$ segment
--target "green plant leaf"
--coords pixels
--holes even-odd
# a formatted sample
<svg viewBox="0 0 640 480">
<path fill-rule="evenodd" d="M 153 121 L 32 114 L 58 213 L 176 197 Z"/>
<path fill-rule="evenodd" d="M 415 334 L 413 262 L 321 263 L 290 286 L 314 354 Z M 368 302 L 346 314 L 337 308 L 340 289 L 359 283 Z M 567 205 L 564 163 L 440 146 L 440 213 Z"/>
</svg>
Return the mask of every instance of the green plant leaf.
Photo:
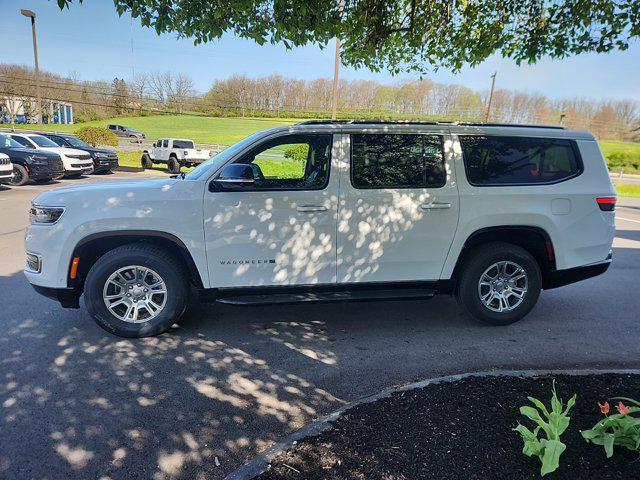
<svg viewBox="0 0 640 480">
<path fill-rule="evenodd" d="M 559 466 L 559 458 L 566 448 L 564 444 L 558 440 L 543 440 L 544 444 L 544 453 L 542 458 L 541 475 L 543 476 L 556 470 Z"/>
<path fill-rule="evenodd" d="M 549 413 L 546 407 L 543 403 L 543 402 L 533 397 L 527 397 L 529 401 L 533 403 L 544 415 L 548 417 Z"/>
<path fill-rule="evenodd" d="M 613 448 L 615 437 L 613 434 L 605 434 L 603 438 L 603 443 L 605 451 L 607 458 L 611 458 L 613 455 Z"/>
</svg>

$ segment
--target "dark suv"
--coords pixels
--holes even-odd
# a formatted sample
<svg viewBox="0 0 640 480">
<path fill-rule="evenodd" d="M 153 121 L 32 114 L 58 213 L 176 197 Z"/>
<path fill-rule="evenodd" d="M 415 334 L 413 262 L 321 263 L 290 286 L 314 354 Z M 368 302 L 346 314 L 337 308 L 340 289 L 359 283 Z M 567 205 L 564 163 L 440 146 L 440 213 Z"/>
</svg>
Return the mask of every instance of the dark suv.
<svg viewBox="0 0 640 480">
<path fill-rule="evenodd" d="M 118 157 L 115 151 L 95 148 L 89 145 L 80 139 L 70 134 L 62 134 L 42 133 L 40 134 L 48 138 L 60 146 L 78 149 L 88 152 L 91 156 L 94 166 L 94 173 L 106 173 L 115 170 L 118 166 Z"/>
<path fill-rule="evenodd" d="M 63 176 L 64 172 L 64 168 L 61 157 L 57 153 L 41 150 L 27 148 L 14 140 L 8 135 L 0 133 L 0 152 L 8 155 L 13 165 L 13 178 L 10 182 L 11 185 L 20 186 L 26 184 L 29 180 L 33 180 L 37 183 L 45 183 Z"/>
</svg>

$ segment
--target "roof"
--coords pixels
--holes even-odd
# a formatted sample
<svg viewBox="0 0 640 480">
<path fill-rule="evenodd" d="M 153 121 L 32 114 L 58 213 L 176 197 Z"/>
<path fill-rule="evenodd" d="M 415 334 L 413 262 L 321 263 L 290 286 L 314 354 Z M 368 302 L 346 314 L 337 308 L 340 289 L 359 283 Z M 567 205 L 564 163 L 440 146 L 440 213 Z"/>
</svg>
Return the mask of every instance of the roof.
<svg viewBox="0 0 640 480">
<path fill-rule="evenodd" d="M 561 125 L 516 124 L 481 122 L 464 122 L 442 121 L 414 121 L 392 120 L 308 120 L 296 123 L 299 125 L 345 124 L 352 125 L 368 124 L 377 125 L 422 125 L 445 126 L 466 126 L 489 127 L 509 127 L 532 128 L 555 129 L 563 130 L 567 128 Z"/>
</svg>

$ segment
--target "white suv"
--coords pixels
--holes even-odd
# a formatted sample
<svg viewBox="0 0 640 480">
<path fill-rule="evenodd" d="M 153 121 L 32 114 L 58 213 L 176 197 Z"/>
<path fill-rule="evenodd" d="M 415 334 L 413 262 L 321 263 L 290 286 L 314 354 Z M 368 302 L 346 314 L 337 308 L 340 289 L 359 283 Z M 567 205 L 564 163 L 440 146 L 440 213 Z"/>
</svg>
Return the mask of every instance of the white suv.
<svg viewBox="0 0 640 480">
<path fill-rule="evenodd" d="M 4 153 L 0 153 L 0 184 L 5 184 L 9 183 L 13 177 L 13 166 L 11 162 L 9 157 Z"/>
<path fill-rule="evenodd" d="M 62 147 L 43 135 L 37 134 L 15 134 L 11 133 L 10 137 L 24 146 L 28 148 L 49 151 L 60 155 L 64 166 L 64 176 L 71 177 L 78 177 L 84 174 L 91 174 L 94 170 L 93 160 L 87 151 L 72 148 Z"/>
<path fill-rule="evenodd" d="M 181 317 L 187 306 L 190 288 L 198 289 L 201 299 L 237 304 L 431 298 L 435 293 L 454 293 L 469 314 L 491 324 L 509 324 L 523 317 L 533 308 L 541 291 L 604 273 L 610 264 L 616 196 L 599 147 L 592 134 L 556 128 L 464 124 L 314 121 L 255 133 L 202 164 L 184 177 L 81 185 L 44 192 L 34 201 L 26 240 L 27 260 L 26 275 L 37 291 L 60 301 L 64 307 L 78 307 L 82 292 L 88 310 L 99 325 L 117 335 L 137 337 L 162 333 Z"/>
</svg>

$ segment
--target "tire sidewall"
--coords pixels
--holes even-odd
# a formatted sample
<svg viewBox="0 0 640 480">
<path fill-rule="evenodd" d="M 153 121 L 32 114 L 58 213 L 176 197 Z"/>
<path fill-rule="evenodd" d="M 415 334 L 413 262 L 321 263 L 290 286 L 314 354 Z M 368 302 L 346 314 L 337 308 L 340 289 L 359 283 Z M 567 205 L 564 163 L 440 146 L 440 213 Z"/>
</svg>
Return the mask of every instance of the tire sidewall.
<svg viewBox="0 0 640 480">
<path fill-rule="evenodd" d="M 14 164 L 13 167 L 15 173 L 16 170 L 20 172 L 22 179 L 18 182 L 13 182 L 13 176 L 11 180 L 9 183 L 10 185 L 17 186 L 22 186 L 26 184 L 28 182 L 29 178 L 28 172 L 24 166 L 18 164 Z"/>
<path fill-rule="evenodd" d="M 494 244 L 489 247 L 478 251 L 466 264 L 459 290 L 460 301 L 469 313 L 481 321 L 495 325 L 507 325 L 515 322 L 527 315 L 536 304 L 540 294 L 542 282 L 540 269 L 535 259 L 525 250 L 516 246 L 505 244 Z M 486 307 L 481 300 L 478 291 L 478 285 L 480 278 L 487 268 L 500 261 L 509 261 L 519 264 L 527 273 L 528 288 L 523 301 L 516 309 L 503 313 L 495 312 Z"/>
<path fill-rule="evenodd" d="M 96 262 L 90 271 L 85 284 L 85 303 L 90 313 L 98 325 L 113 334 L 125 337 L 143 337 L 157 335 L 169 329 L 181 317 L 186 307 L 185 299 L 189 296 L 184 277 L 180 269 L 160 258 L 155 258 L 148 253 L 136 252 L 131 251 L 117 255 L 106 255 Z M 115 317 L 108 309 L 104 302 L 102 294 L 105 283 L 109 276 L 119 269 L 131 265 L 137 265 L 150 268 L 159 274 L 164 281 L 167 288 L 167 300 L 163 310 L 159 315 L 147 322 L 136 324 L 125 322 Z"/>
</svg>

